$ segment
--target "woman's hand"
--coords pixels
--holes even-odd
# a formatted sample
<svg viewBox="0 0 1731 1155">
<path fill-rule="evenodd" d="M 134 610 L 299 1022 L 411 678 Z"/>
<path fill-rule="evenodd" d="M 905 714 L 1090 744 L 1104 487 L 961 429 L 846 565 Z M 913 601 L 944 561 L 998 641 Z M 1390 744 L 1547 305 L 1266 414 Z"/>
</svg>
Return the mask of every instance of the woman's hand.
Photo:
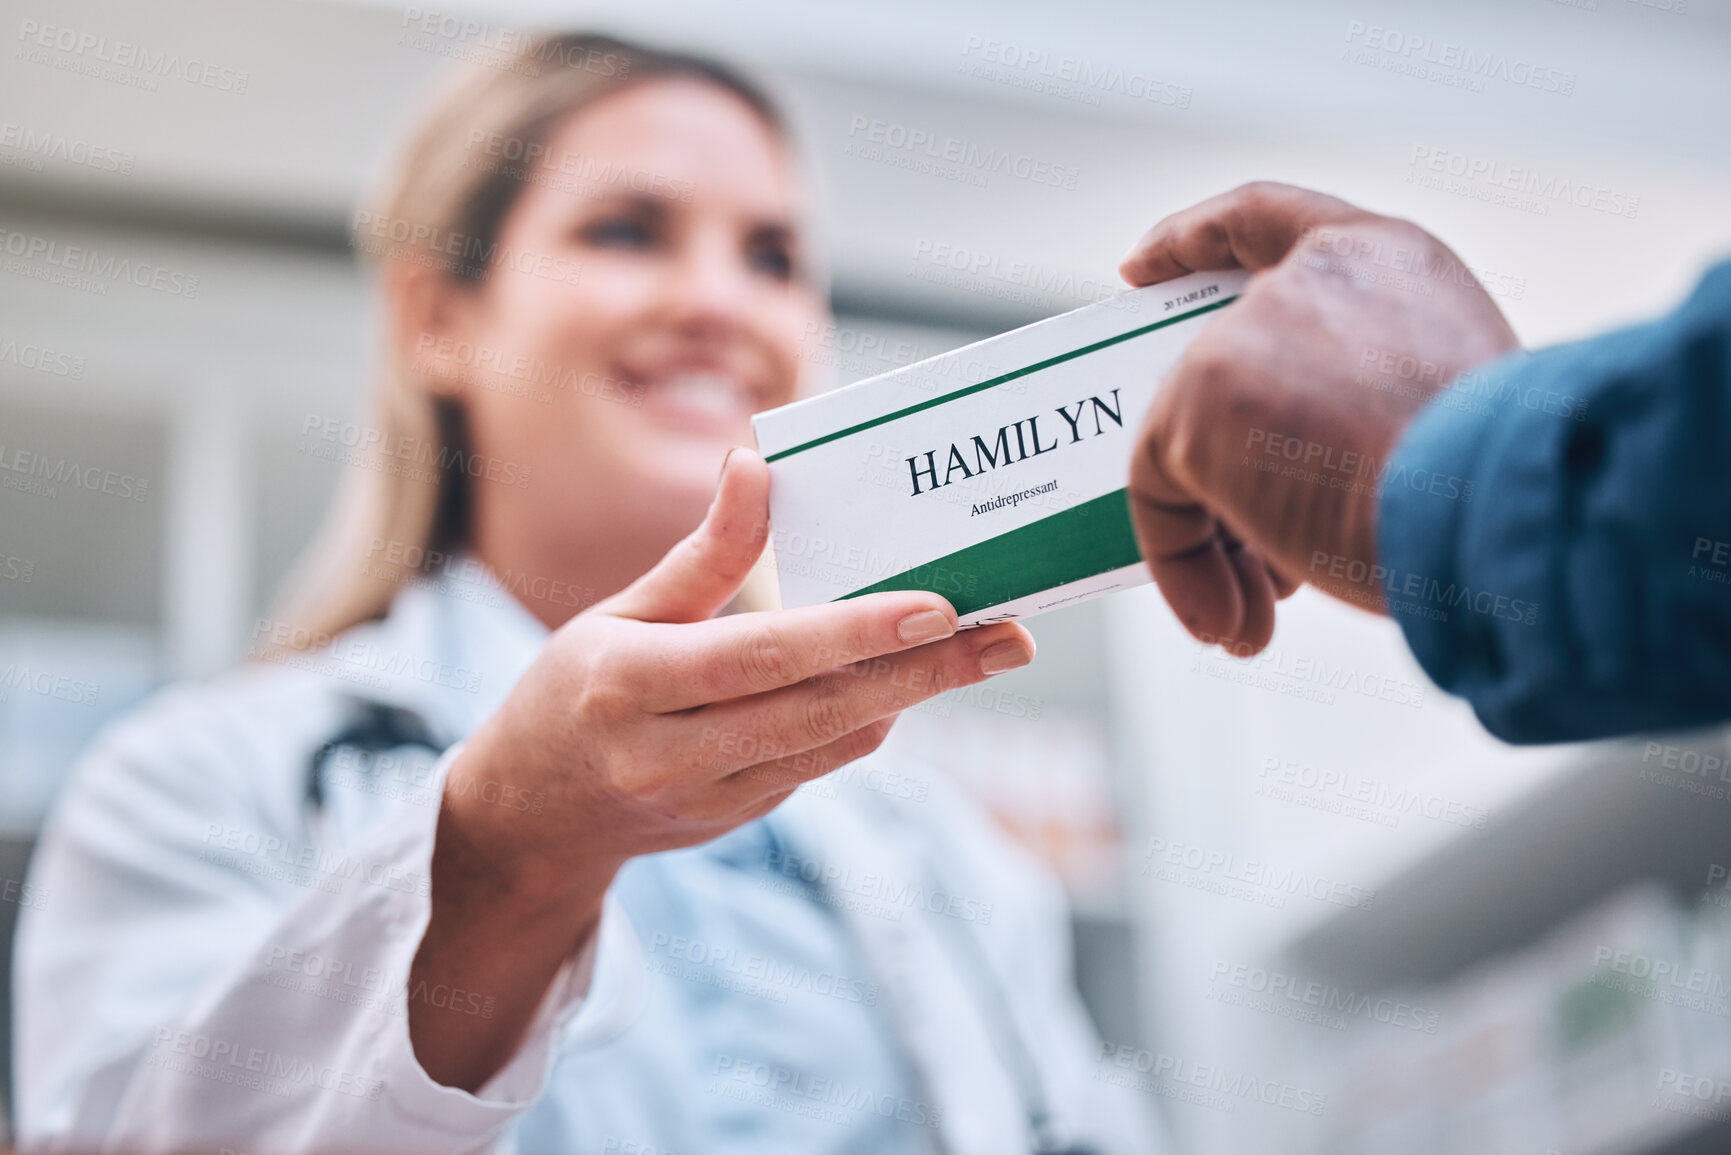
<svg viewBox="0 0 1731 1155">
<path fill-rule="evenodd" d="M 769 811 L 801 784 L 876 750 L 900 711 L 937 694 L 1025 664 L 1033 657 L 1033 639 L 1020 625 L 1006 624 L 956 634 L 956 613 L 940 595 L 918 592 L 885 593 L 803 609 L 712 618 L 738 591 L 767 541 L 768 469 L 756 454 L 735 450 L 724 466 L 718 494 L 703 524 L 639 581 L 559 628 L 499 711 L 472 737 L 449 769 L 433 858 L 433 914 L 411 973 L 411 990 L 440 983 L 493 998 L 492 1019 L 453 1014 L 411 998 L 410 1027 L 418 1059 L 435 1080 L 474 1090 L 509 1060 L 558 967 L 592 934 L 606 889 L 620 866 L 632 856 L 706 841 Z M 503 797 L 543 799 L 537 813 L 486 801 Z"/>
</svg>

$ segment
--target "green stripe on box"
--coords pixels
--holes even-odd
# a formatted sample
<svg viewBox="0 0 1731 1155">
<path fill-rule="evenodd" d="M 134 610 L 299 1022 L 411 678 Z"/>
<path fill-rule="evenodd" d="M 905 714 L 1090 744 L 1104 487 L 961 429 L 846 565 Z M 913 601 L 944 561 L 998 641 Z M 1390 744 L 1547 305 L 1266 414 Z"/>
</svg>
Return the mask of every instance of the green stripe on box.
<svg viewBox="0 0 1731 1155">
<path fill-rule="evenodd" d="M 1234 295 L 1052 357 L 946 394 L 824 435 L 766 456 L 766 462 L 772 463 L 796 454 L 870 429 L 918 412 L 949 402 L 1054 366 L 1221 308 L 1238 298 Z"/>
<path fill-rule="evenodd" d="M 962 616 L 1129 565 L 1141 560 L 1129 513 L 1127 491 L 1120 489 L 842 596 L 838 601 L 884 591 L 921 590 L 943 594 Z"/>
</svg>

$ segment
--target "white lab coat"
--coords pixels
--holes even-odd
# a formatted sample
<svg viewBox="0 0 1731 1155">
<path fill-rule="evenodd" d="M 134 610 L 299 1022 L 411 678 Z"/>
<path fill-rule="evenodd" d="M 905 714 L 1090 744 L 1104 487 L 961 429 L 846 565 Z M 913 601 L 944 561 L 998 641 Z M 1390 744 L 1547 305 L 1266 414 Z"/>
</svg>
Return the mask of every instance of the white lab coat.
<svg viewBox="0 0 1731 1155">
<path fill-rule="evenodd" d="M 408 990 L 405 980 L 429 915 L 428 872 L 446 755 L 334 759 L 320 808 L 307 802 L 309 760 L 341 727 L 354 697 L 409 707 L 453 739 L 470 733 L 499 704 L 546 638 L 545 630 L 497 584 L 447 578 L 401 592 L 387 620 L 355 628 L 327 650 L 249 665 L 206 684 L 171 688 L 96 742 L 75 771 L 40 842 L 31 879 L 48 897 L 22 919 L 15 982 L 19 1140 L 24 1150 L 327 1152 L 908 1150 L 990 1155 L 1029 1150 L 1025 1084 L 1013 1075 L 1020 1038 L 1059 1137 L 1108 1153 L 1157 1150 L 1148 1103 L 1101 1078 L 1097 1039 L 1071 986 L 1063 902 L 1052 880 L 931 772 L 850 770 L 799 792 L 772 816 L 707 846 L 634 860 L 609 894 L 595 942 L 561 969 L 517 1055 L 477 1094 L 436 1084 L 417 1064 L 406 1028 L 411 996 L 463 1013 L 491 1013 L 482 992 Z M 502 794 L 497 801 L 534 821 L 535 798 Z"/>
</svg>

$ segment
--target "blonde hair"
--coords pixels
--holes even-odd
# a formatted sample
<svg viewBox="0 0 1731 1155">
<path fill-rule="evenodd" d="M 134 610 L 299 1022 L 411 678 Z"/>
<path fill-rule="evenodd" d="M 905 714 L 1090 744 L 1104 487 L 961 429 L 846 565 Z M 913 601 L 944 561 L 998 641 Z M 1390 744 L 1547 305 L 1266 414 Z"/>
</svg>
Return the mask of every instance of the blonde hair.
<svg viewBox="0 0 1731 1155">
<path fill-rule="evenodd" d="M 436 101 L 411 135 L 372 210 L 355 213 L 355 248 L 380 263 L 408 262 L 438 269 L 458 282 L 478 286 L 486 280 L 503 221 L 529 181 L 533 160 L 562 122 L 586 105 L 629 86 L 657 79 L 693 79 L 716 86 L 744 100 L 783 141 L 790 136 L 778 109 L 758 86 L 722 64 L 696 56 L 658 51 L 602 36 L 569 34 L 537 38 L 485 65 L 472 66 Z M 374 390 L 365 467 L 348 471 L 320 529 L 287 578 L 273 617 L 293 648 L 312 648 L 360 622 L 382 617 L 404 583 L 471 544 L 472 482 L 463 465 L 471 457 L 462 405 L 407 365 L 395 342 L 388 340 Z M 414 446 L 413 459 L 432 468 L 410 469 L 392 450 Z"/>
</svg>

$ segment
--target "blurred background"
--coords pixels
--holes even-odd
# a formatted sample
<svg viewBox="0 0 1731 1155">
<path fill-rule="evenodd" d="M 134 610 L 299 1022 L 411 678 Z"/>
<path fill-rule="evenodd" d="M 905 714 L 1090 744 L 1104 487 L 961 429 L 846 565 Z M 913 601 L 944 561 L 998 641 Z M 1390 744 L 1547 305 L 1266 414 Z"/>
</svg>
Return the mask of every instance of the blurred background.
<svg viewBox="0 0 1731 1155">
<path fill-rule="evenodd" d="M 1286 179 L 1418 220 L 1454 245 L 1532 345 L 1554 342 L 1666 310 L 1731 243 L 1731 5 L 1724 0 L 1232 0 L 1207 4 L 734 0 L 515 0 L 427 5 L 179 0 L 5 0 L 0 7 L 0 778 L 0 928 L 37 895 L 21 887 L 31 838 L 75 754 L 99 727 L 168 679 L 208 675 L 244 657 L 256 618 L 315 526 L 344 466 L 315 456 L 317 425 L 357 419 L 375 348 L 373 300 L 350 239 L 354 211 L 415 110 L 454 60 L 479 60 L 517 31 L 586 28 L 723 55 L 760 74 L 789 106 L 813 166 L 832 265 L 836 330 L 812 334 L 805 355 L 843 384 L 1113 293 L 1120 253 L 1159 217 L 1250 178 Z M 1037 664 L 908 714 L 893 739 L 956 764 L 1004 822 L 1059 867 L 1076 901 L 1078 979 L 1119 1071 L 1134 1071 L 1185 1151 L 1655 1154 L 1731 1150 L 1731 743 L 1719 732 L 1540 750 L 1504 748 L 1427 683 L 1391 624 L 1302 593 L 1287 606 L 1271 651 L 1249 665 L 1201 651 L 1145 588 L 1036 619 Z M 221 88 L 105 65 L 36 39 L 42 25 L 194 56 L 227 71 Z M 41 255 L 48 244 L 81 246 L 153 273 L 133 279 L 68 276 Z M 20 453 L 99 468 L 114 485 L 43 484 L 17 472 Z M 1009 169 L 940 161 L 923 140 L 1013 154 Z"/>
</svg>

